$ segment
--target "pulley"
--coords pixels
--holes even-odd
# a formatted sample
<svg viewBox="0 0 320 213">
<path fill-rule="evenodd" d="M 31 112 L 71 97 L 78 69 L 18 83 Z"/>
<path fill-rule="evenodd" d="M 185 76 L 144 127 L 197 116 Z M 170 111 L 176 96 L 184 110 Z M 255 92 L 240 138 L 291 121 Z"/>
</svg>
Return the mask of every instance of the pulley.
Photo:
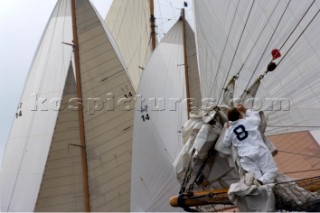
<svg viewBox="0 0 320 213">
<path fill-rule="evenodd" d="M 267 67 L 267 72 L 271 72 L 275 70 L 277 66 L 278 65 L 274 62 L 270 62 Z"/>
</svg>

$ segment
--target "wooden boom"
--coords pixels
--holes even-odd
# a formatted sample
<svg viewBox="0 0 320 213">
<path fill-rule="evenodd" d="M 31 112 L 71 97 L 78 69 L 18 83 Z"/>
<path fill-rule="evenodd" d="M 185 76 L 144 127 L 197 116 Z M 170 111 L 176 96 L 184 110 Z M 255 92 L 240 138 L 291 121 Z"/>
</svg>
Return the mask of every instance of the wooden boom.
<svg viewBox="0 0 320 213">
<path fill-rule="evenodd" d="M 195 192 L 184 193 L 180 195 L 176 196 L 172 196 L 170 199 L 170 204 L 172 207 L 191 206 L 196 206 L 214 204 L 228 204 L 232 205 L 232 204 L 229 200 L 227 195 L 228 189 L 220 189 L 218 190 L 211 190 Z"/>
<path fill-rule="evenodd" d="M 173 196 L 170 199 L 170 205 L 173 207 L 187 207 L 207 205 L 217 204 L 232 205 L 234 204 L 229 201 L 228 196 L 228 194 L 227 196 L 228 189 L 220 189 L 216 190 L 212 190 L 193 192 L 182 193 L 181 195 Z M 291 181 L 282 183 L 278 183 L 278 185 L 290 183 L 296 184 L 301 187 L 311 192 L 315 192 L 320 190 L 320 176 L 316 177 L 305 179 Z"/>
</svg>

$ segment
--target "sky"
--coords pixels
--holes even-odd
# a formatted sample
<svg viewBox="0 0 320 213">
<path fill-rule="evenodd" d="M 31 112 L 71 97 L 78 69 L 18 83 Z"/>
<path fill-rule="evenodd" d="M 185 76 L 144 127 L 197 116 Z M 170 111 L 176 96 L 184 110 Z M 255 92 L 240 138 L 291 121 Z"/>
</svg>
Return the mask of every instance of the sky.
<svg viewBox="0 0 320 213">
<path fill-rule="evenodd" d="M 4 148 L 15 116 L 16 110 L 33 57 L 47 22 L 57 0 L 0 0 L 0 96 L 1 100 L 0 109 L 0 165 L 1 165 Z M 183 0 L 155 0 L 155 17 L 159 17 L 157 25 L 158 36 L 160 40 L 178 18 L 180 13 L 180 9 L 183 4 Z M 105 17 L 113 0 L 90 0 L 94 5 L 102 17 Z M 189 7 L 186 9 L 188 21 L 192 23 L 191 0 L 187 0 Z"/>
</svg>

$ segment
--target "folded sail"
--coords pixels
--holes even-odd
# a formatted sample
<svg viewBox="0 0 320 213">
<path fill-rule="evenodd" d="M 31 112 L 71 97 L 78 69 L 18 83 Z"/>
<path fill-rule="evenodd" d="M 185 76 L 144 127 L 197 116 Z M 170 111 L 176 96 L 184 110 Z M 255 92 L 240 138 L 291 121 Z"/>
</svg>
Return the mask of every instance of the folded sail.
<svg viewBox="0 0 320 213">
<path fill-rule="evenodd" d="M 205 0 L 201 1 L 194 1 L 198 52 L 202 93 L 204 97 L 211 97 L 221 103 L 222 90 L 234 75 L 239 74 L 239 78 L 235 84 L 234 97 L 240 97 L 245 90 L 265 72 L 269 63 L 272 59 L 271 51 L 276 48 L 280 49 L 282 57 L 276 60 L 276 65 L 282 60 L 274 71 L 267 74 L 263 79 L 256 95 L 255 108 L 264 110 L 269 117 L 267 133 L 271 134 L 318 129 L 320 114 L 318 109 L 320 97 L 319 91 L 320 85 L 318 80 L 319 58 L 318 53 L 320 49 L 319 27 L 320 19 L 317 14 L 319 5 L 318 1 L 307 0 L 302 2 L 297 0 L 289 1 L 216 1 Z"/>
<path fill-rule="evenodd" d="M 62 42 L 71 43 L 72 39 L 70 6 L 69 1 L 59 1 L 54 10 L 44 33 L 33 62 L 18 108 L 15 120 L 12 127 L 4 155 L 0 180 L 0 189 L 1 211 L 33 211 L 36 203 L 41 182 L 59 110 L 59 106 L 56 101 L 61 99 L 70 63 L 72 47 Z"/>
<path fill-rule="evenodd" d="M 137 90 L 139 85 L 140 79 L 146 63 L 149 59 L 152 52 L 151 30 L 150 19 L 151 15 L 150 10 L 150 0 L 122 0 L 118 1 L 113 1 L 106 18 L 106 22 L 124 59 L 126 67 L 128 70 L 129 76 L 135 90 Z"/>
</svg>

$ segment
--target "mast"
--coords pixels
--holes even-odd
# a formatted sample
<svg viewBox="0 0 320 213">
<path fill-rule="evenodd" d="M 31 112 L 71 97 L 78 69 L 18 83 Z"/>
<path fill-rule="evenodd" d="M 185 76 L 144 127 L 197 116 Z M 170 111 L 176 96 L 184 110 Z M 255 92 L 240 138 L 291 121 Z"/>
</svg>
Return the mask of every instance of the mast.
<svg viewBox="0 0 320 213">
<path fill-rule="evenodd" d="M 184 55 L 185 72 L 186 90 L 187 106 L 188 120 L 189 118 L 189 113 L 191 112 L 190 99 L 190 95 L 189 78 L 188 66 L 187 53 L 187 49 L 186 32 L 186 24 L 185 13 L 185 9 L 183 8 L 181 12 L 181 20 L 183 24 L 183 37 Z"/>
<path fill-rule="evenodd" d="M 82 98 L 81 77 L 80 72 L 79 51 L 79 47 L 77 30 L 76 23 L 76 5 L 75 0 L 71 0 L 72 15 L 73 33 L 74 56 L 75 60 L 76 78 L 77 90 L 78 106 L 79 107 L 78 112 L 79 121 L 81 152 L 82 163 L 83 183 L 84 195 L 85 209 L 87 213 L 88 211 L 89 213 L 90 209 L 89 190 L 88 177 L 87 156 L 86 151 L 85 136 L 83 111 Z"/>
<path fill-rule="evenodd" d="M 155 25 L 156 27 L 155 23 L 154 10 L 154 1 L 152 0 L 150 0 L 150 16 L 151 32 L 152 48 L 153 51 L 156 47 L 156 36 Z"/>
</svg>

